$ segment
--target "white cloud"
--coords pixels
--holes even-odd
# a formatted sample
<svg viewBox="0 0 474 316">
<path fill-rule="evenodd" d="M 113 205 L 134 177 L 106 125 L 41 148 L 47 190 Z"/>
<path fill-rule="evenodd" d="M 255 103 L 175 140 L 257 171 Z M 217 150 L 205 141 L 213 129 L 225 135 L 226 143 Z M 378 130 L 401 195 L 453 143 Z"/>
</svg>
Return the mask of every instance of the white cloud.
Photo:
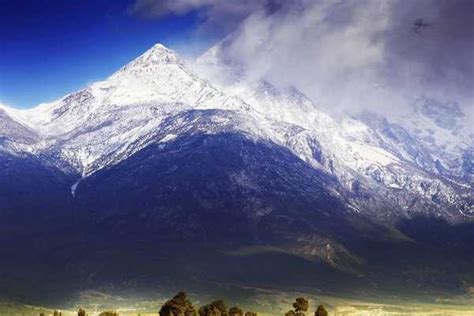
<svg viewBox="0 0 474 316">
<path fill-rule="evenodd" d="M 203 19 L 201 31 L 210 32 L 214 29 L 233 31 L 225 42 L 223 56 L 228 61 L 245 69 L 249 78 L 268 80 L 278 85 L 294 85 L 319 104 L 331 109 L 345 110 L 367 108 L 383 111 L 401 111 L 411 99 L 422 96 L 429 96 L 442 100 L 446 99 L 458 101 L 466 111 L 473 112 L 474 86 L 474 0 L 419 0 L 415 1 L 389 0 L 297 0 L 290 1 L 264 0 L 180 0 L 170 1 L 137 0 L 134 7 L 135 12 L 145 9 L 150 15 L 182 14 L 199 9 L 203 10 Z"/>
<path fill-rule="evenodd" d="M 473 49 L 472 22 L 467 14 L 449 15 L 459 11 L 456 6 L 470 8 L 464 1 L 441 2 L 421 1 L 416 2 L 362 0 L 358 1 L 300 1 L 298 6 L 287 6 L 271 15 L 260 13 L 252 14 L 226 43 L 224 53 L 227 60 L 243 66 L 250 78 L 264 78 L 280 85 L 293 85 L 302 90 L 316 102 L 329 108 L 342 110 L 368 108 L 381 111 L 403 110 L 404 106 L 414 98 L 424 96 L 455 100 L 463 104 L 466 110 L 473 105 Z"/>
</svg>

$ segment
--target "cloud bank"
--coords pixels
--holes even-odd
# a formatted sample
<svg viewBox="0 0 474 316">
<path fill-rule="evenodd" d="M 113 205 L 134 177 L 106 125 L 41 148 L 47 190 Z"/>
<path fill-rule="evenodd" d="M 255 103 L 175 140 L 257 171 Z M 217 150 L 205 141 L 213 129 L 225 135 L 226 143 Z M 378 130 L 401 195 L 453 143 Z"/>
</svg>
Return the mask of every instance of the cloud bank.
<svg viewBox="0 0 474 316">
<path fill-rule="evenodd" d="M 257 0 L 253 1 L 197 0 L 154 1 L 150 0 L 138 0 L 134 6 L 135 13 L 145 8 L 149 15 L 158 17 L 168 14 L 183 14 L 196 10 L 202 10 L 202 30 L 214 29 L 227 30 L 230 34 L 223 42 L 222 57 L 227 61 L 245 70 L 245 76 L 252 79 L 265 79 L 277 85 L 291 85 L 300 89 L 318 104 L 332 109 L 355 110 L 367 108 L 380 111 L 401 111 L 417 98 L 425 97 L 458 102 L 467 114 L 474 114 L 474 0 L 423 0 L 413 1 L 391 0 L 305 0 L 283 1 Z"/>
</svg>

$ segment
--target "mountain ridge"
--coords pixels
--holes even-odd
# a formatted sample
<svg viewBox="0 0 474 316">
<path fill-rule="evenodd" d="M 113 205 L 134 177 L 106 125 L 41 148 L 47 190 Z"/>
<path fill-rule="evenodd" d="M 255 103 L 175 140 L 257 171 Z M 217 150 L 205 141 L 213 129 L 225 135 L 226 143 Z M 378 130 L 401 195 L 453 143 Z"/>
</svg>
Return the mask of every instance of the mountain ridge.
<svg viewBox="0 0 474 316">
<path fill-rule="evenodd" d="M 296 89 L 279 89 L 266 82 L 248 83 L 239 79 L 237 83 L 216 89 L 212 84 L 212 79 L 208 76 L 203 79 L 195 72 L 197 68 L 189 65 L 174 52 L 160 44 L 156 45 L 106 79 L 54 102 L 28 110 L 6 110 L 12 120 L 26 126 L 37 134 L 36 143 L 19 146 L 19 150 L 46 157 L 50 156 L 69 165 L 81 175 L 72 191 L 75 192 L 82 179 L 106 167 L 116 164 L 153 142 L 153 136 L 167 118 L 193 110 L 218 109 L 234 111 L 240 118 L 232 128 L 258 138 L 269 139 L 288 148 L 301 159 L 315 168 L 336 176 L 343 187 L 341 194 L 354 193 L 353 186 L 368 192 L 382 188 L 389 197 L 384 200 L 392 208 L 398 208 L 401 214 L 420 197 L 437 210 L 437 214 L 450 219 L 460 218 L 474 214 L 474 207 L 469 192 L 472 188 L 470 181 L 472 169 L 469 165 L 472 161 L 463 162 L 458 168 L 465 170 L 465 174 L 451 172 L 441 164 L 434 155 L 442 156 L 443 152 L 430 150 L 402 126 L 370 114 L 354 117 L 333 118 L 319 109 L 312 102 Z M 231 66 L 222 65 L 215 54 L 220 50 L 214 47 L 197 61 L 201 68 L 217 66 L 222 70 Z M 356 199 L 348 205 L 354 209 L 367 208 L 364 200 Z M 397 189 L 412 195 L 398 207 L 401 201 Z M 169 142 L 180 134 L 171 133 L 163 138 Z M 204 133 L 212 133 L 212 124 L 200 129 Z"/>
</svg>

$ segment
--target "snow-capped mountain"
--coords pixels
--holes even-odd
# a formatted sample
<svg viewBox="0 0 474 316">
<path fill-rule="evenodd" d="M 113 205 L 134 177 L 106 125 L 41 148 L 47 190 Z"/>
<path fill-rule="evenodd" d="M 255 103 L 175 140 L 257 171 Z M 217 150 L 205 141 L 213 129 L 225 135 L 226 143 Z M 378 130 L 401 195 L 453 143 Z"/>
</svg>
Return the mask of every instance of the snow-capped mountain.
<svg viewBox="0 0 474 316">
<path fill-rule="evenodd" d="M 208 280 L 210 262 L 217 264 L 211 269 L 222 272 L 220 279 L 235 282 L 248 277 L 269 284 L 314 286 L 313 279 L 326 280 L 329 287 L 339 276 L 342 283 L 373 284 L 378 294 L 380 284 L 403 282 L 408 290 L 420 284 L 440 288 L 432 281 L 449 275 L 456 289 L 465 288 L 472 270 L 472 172 L 473 144 L 468 122 L 456 105 L 426 99 L 415 102 L 411 116 L 387 117 L 367 112 L 336 117 L 325 111 L 295 88 L 281 88 L 264 81 L 249 81 L 240 76 L 240 70 L 219 57 L 217 45 L 195 62 L 187 62 L 159 43 L 108 78 L 56 101 L 27 110 L 18 110 L 0 105 L 0 238 L 8 246 L 2 247 L 0 268 L 6 271 L 19 262 L 36 262 L 37 258 L 54 258 L 35 270 L 42 275 L 63 271 L 68 281 L 72 275 L 89 286 L 94 279 L 109 274 L 109 262 L 125 263 L 114 266 L 121 275 L 140 282 L 157 276 L 156 263 L 166 271 L 183 271 L 188 279 Z M 289 281 L 284 271 L 290 271 L 301 278 Z M 139 267 L 140 274 L 130 276 L 129 266 Z M 176 277 L 164 273 L 163 280 L 174 281 Z M 440 270 L 423 270 L 428 263 Z M 263 263 L 276 268 L 261 271 Z M 25 247 L 35 250 L 25 255 Z M 25 281 L 21 273 L 15 280 Z"/>
<path fill-rule="evenodd" d="M 189 71 L 182 60 L 173 52 L 158 44 L 104 81 L 96 83 L 85 89 L 69 95 L 60 100 L 39 106 L 30 110 L 14 112 L 18 118 L 41 135 L 41 141 L 29 150 L 36 153 L 47 152 L 67 161 L 81 174 L 88 174 L 103 166 L 95 166 L 101 158 L 109 160 L 127 150 L 130 144 L 151 133 L 167 115 L 188 109 L 225 108 L 231 109 L 246 108 L 241 100 L 229 98 Z"/>
<path fill-rule="evenodd" d="M 466 133 L 466 124 L 462 122 L 463 115 L 455 104 L 439 104 L 432 100 L 419 101 L 414 108 L 413 116 L 392 120 L 370 113 L 335 118 L 320 109 L 295 88 L 279 89 L 266 82 L 248 82 L 239 77 L 238 72 L 219 58 L 219 46 L 212 48 L 191 66 L 170 49 L 158 44 L 106 79 L 54 102 L 40 105 L 30 110 L 14 110 L 3 106 L 0 110 L 0 134 L 15 151 L 43 157 L 63 168 L 72 168 L 78 176 L 71 189 L 74 193 L 82 180 L 105 168 L 110 168 L 152 144 L 165 144 L 190 134 L 217 134 L 227 132 L 240 133 L 256 141 L 264 140 L 286 148 L 313 168 L 338 179 L 338 186 L 331 185 L 331 192 L 342 199 L 351 210 L 373 214 L 382 219 L 407 216 L 411 212 L 430 212 L 451 219 L 469 217 L 474 211 L 472 204 L 472 167 L 473 135 Z M 203 121 L 196 118 L 210 114 L 205 110 L 222 110 Z"/>
<path fill-rule="evenodd" d="M 424 205 L 423 208 L 436 208 L 438 203 L 443 201 L 443 209 L 455 205 L 452 209 L 464 214 L 472 213 L 472 167 L 473 133 L 468 120 L 456 104 L 445 104 L 428 99 L 418 100 L 413 106 L 413 112 L 403 116 L 386 118 L 374 113 L 366 112 L 334 118 L 324 112 L 294 88 L 278 89 L 265 82 L 248 81 L 242 74 L 242 70 L 227 61 L 221 52 L 221 42 L 200 57 L 194 67 L 210 80 L 217 82 L 220 88 L 230 94 L 241 97 L 259 111 L 278 121 L 289 122 L 304 128 L 318 143 L 322 149 L 317 158 L 308 150 L 292 148 L 303 159 L 315 165 L 322 164 L 322 168 L 329 173 L 335 174 L 347 190 L 353 191 L 353 187 L 361 188 L 361 182 L 367 187 L 369 192 L 384 190 L 393 191 L 382 194 L 394 198 L 392 207 L 400 207 L 405 210 L 412 209 L 419 196 L 426 198 L 430 206 Z M 412 198 L 398 198 L 396 195 L 415 194 Z M 391 204 L 385 201 L 384 208 Z"/>
</svg>

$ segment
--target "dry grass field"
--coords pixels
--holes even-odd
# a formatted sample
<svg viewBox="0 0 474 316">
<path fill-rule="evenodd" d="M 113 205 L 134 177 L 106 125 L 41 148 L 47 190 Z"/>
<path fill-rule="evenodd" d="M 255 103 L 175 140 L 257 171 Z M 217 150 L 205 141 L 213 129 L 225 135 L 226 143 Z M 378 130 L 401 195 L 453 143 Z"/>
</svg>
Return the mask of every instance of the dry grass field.
<svg viewBox="0 0 474 316">
<path fill-rule="evenodd" d="M 289 309 L 294 298 L 298 296 L 305 296 L 310 301 L 310 311 L 305 315 L 313 315 L 316 305 L 323 304 L 331 315 L 338 316 L 393 316 L 397 315 L 420 316 L 474 316 L 474 299 L 465 297 L 461 299 L 436 303 L 422 303 L 414 301 L 402 301 L 394 299 L 379 300 L 342 298 L 334 296 L 318 295 L 313 295 L 306 293 L 281 293 L 271 290 L 259 290 L 259 294 L 239 303 L 228 300 L 226 301 L 228 306 L 238 305 L 245 310 L 252 310 L 263 316 L 276 315 L 282 315 Z M 145 316 L 158 315 L 159 308 L 166 299 L 162 298 L 145 300 L 121 298 L 95 293 L 96 299 L 90 300 L 90 293 L 88 299 L 83 299 L 75 306 L 60 310 L 63 316 L 73 316 L 77 315 L 76 307 L 80 306 L 86 310 L 89 316 L 96 316 L 104 310 L 116 310 L 120 316 Z M 42 312 L 46 316 L 53 315 L 54 309 L 43 307 L 0 301 L 0 315 L 11 316 L 38 316 Z M 203 305 L 212 299 L 207 296 L 201 296 L 197 299 L 191 294 L 195 306 Z M 103 298 L 103 303 L 97 300 L 98 296 Z"/>
</svg>

